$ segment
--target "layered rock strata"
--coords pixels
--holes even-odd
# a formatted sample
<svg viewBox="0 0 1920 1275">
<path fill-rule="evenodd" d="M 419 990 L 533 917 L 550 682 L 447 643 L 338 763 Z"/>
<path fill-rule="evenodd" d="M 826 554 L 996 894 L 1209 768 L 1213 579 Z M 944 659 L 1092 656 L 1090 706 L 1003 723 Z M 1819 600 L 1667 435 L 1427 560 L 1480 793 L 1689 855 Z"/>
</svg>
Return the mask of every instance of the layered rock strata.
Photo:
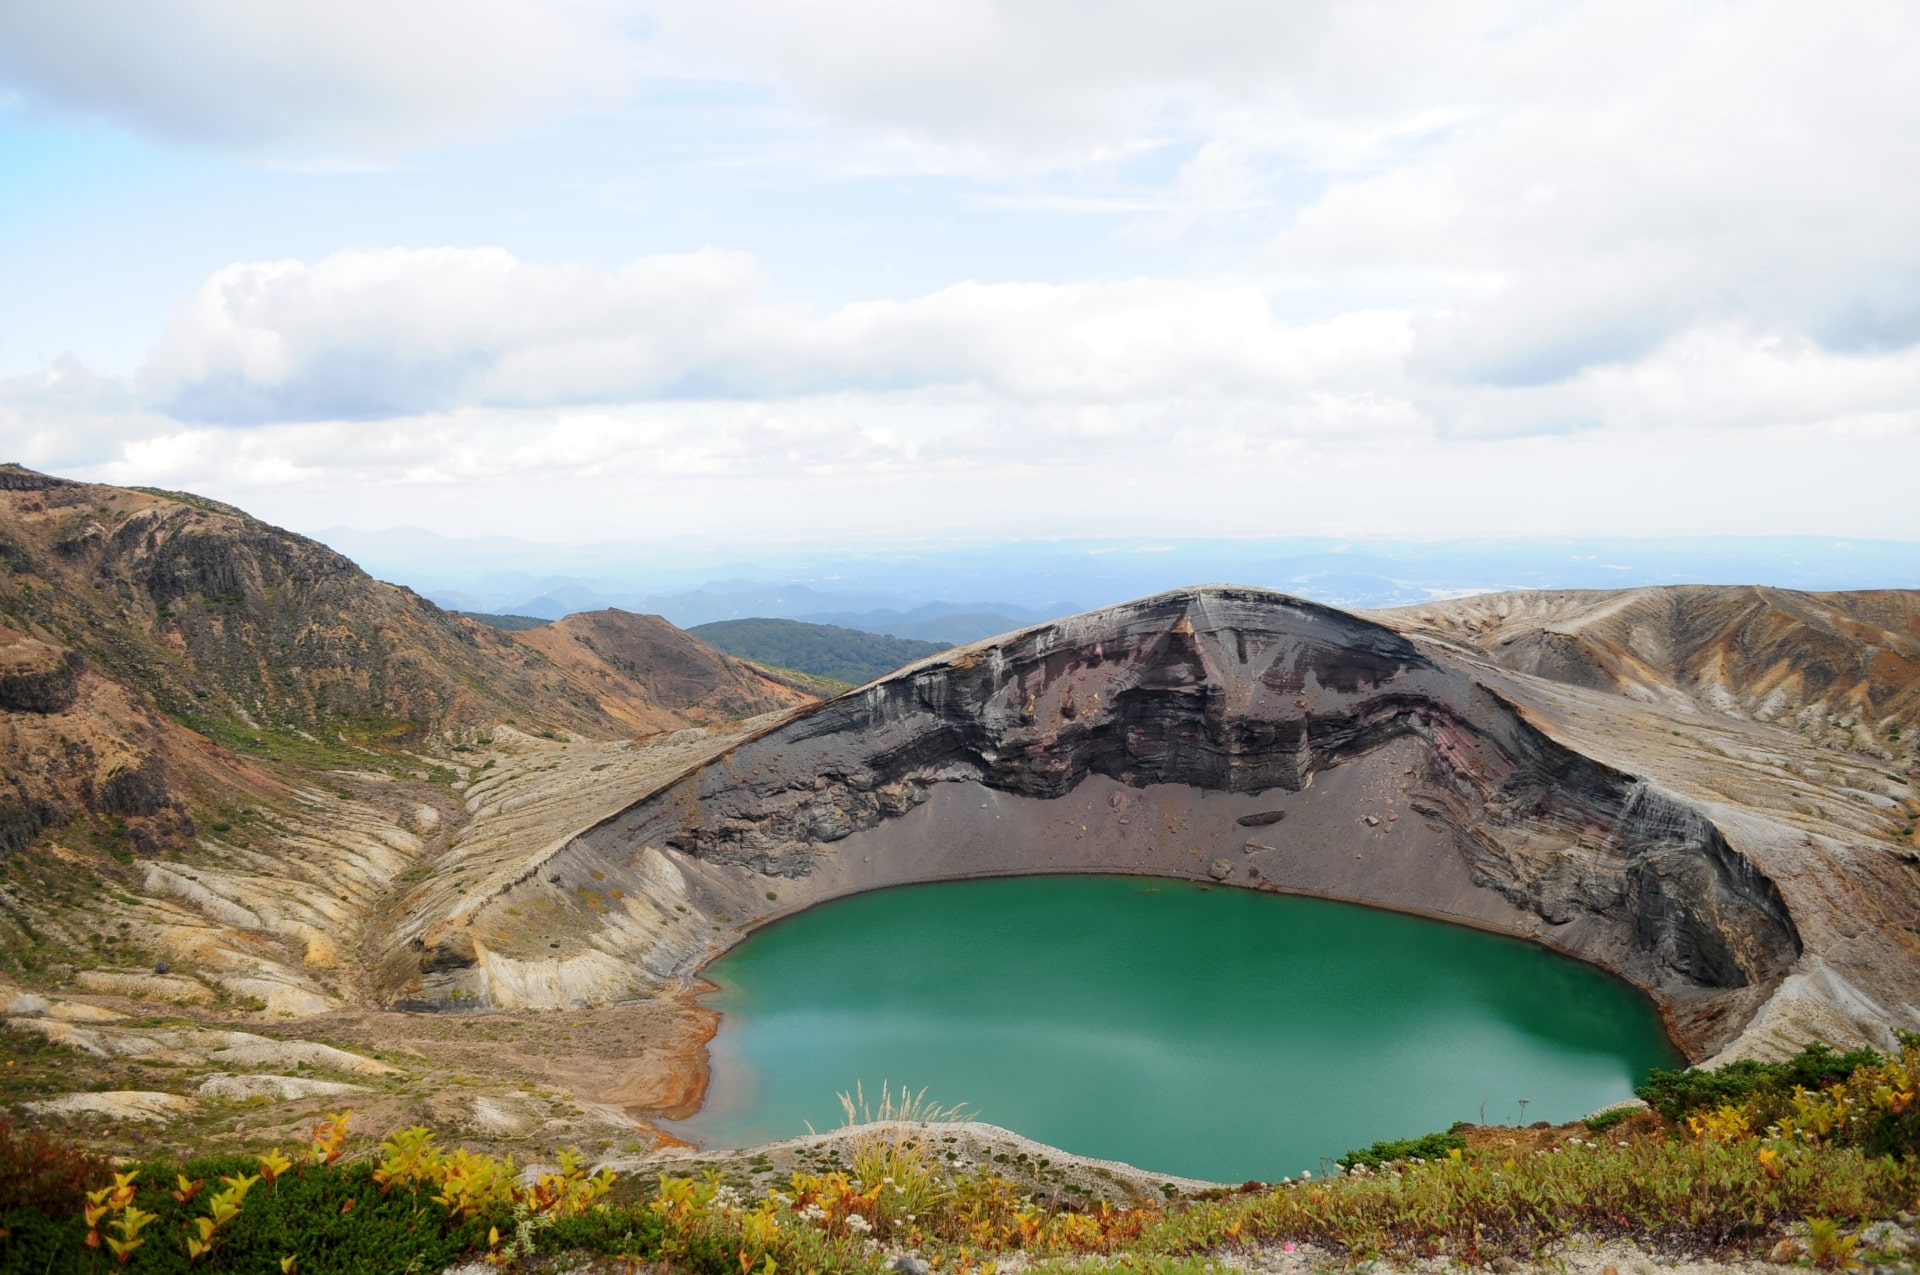
<svg viewBox="0 0 1920 1275">
<path fill-rule="evenodd" d="M 648 994 L 679 979 L 762 921 L 838 895 L 892 884 L 1008 873 L 1087 871 L 1154 873 L 1389 906 L 1521 935 L 1616 971 L 1656 999 L 1678 1044 L 1698 1058 L 1727 1046 L 1802 958 L 1802 940 L 1783 894 L 1698 806 L 1649 781 L 1557 743 L 1467 665 L 1367 620 L 1265 591 L 1218 587 L 1167 594 L 948 652 L 834 700 L 718 741 L 687 768 L 573 836 L 561 838 L 447 908 L 421 907 L 398 929 L 384 976 L 389 997 L 422 1007 L 549 1007 Z"/>
</svg>

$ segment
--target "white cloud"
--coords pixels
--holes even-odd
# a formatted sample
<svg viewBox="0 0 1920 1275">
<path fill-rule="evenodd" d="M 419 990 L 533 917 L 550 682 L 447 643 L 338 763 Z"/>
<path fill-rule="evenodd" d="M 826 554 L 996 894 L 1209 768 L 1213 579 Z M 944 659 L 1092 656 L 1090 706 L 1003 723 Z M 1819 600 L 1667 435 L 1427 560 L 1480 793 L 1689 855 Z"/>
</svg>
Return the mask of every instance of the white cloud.
<svg viewBox="0 0 1920 1275">
<path fill-rule="evenodd" d="M 1691 327 L 1641 357 L 1588 368 L 1561 383 L 1510 387 L 1426 381 L 1419 396 L 1442 435 L 1508 437 L 1587 431 L 1603 437 L 1634 438 L 1686 431 L 1723 435 L 1731 446 L 1761 447 L 1766 439 L 1840 429 L 1857 434 L 1870 419 L 1881 432 L 1920 425 L 1920 348 L 1874 354 L 1830 351 L 1803 336 L 1763 330 L 1732 322 Z"/>
<path fill-rule="evenodd" d="M 1638 357 L 1694 325 L 1735 319 L 1802 332 L 1839 349 L 1889 349 L 1920 342 L 1920 187 L 1920 97 L 1906 87 L 1920 58 L 1920 8 L 1881 0 L 1846 0 L 1812 9 L 1797 3 L 1485 2 L 1445 5 L 1210 3 L 1103 5 L 1096 19 L 1073 0 L 950 0 L 905 7 L 846 0 L 799 7 L 763 0 L 660 0 L 658 40 L 707 53 L 707 67 L 768 81 L 825 122 L 865 163 L 971 174 L 992 183 L 988 204 L 1079 213 L 1135 210 L 1148 232 L 1198 234 L 1223 211 L 1267 226 L 1266 283 L 1332 299 L 1338 309 L 1427 310 L 1422 349 L 1431 375 L 1520 385 L 1561 381 L 1590 366 Z M 1114 183 L 1101 173 L 1157 147 L 1187 158 L 1156 188 Z"/>
<path fill-rule="evenodd" d="M 215 273 L 177 313 L 139 380 L 151 405 L 182 419 L 244 424 L 313 419 L 377 419 L 490 405 L 516 407 L 940 390 L 1003 405 L 1216 404 L 1236 404 L 1231 417 L 1279 420 L 1293 433 L 1417 428 L 1428 421 L 1451 433 L 1530 434 L 1576 428 L 1752 427 L 1920 407 L 1920 351 L 1836 351 L 1789 327 L 1681 316 L 1673 333 L 1629 326 L 1620 348 L 1601 348 L 1591 323 L 1583 330 L 1589 357 L 1550 376 L 1464 380 L 1453 373 L 1463 326 L 1458 312 L 1354 311 L 1311 323 L 1281 323 L 1263 290 L 1250 284 L 1142 280 L 1113 284 L 958 284 L 914 299 L 858 302 L 822 317 L 766 298 L 751 258 L 716 251 L 641 259 L 614 271 L 522 263 L 502 250 L 345 251 L 311 265 L 295 261 L 238 264 Z M 113 385 L 71 367 L 25 386 L 49 409 L 70 410 L 77 385 L 97 404 Z M 1521 327 L 1541 348 L 1576 320 L 1545 310 Z"/>
<path fill-rule="evenodd" d="M 635 84 L 631 7 L 594 0 L 330 0 L 322 5 L 293 0 L 10 0 L 0 7 L 0 82 L 49 107 L 109 118 L 151 136 L 253 149 L 382 153 L 427 139 L 479 135 L 544 113 L 619 101 Z"/>
<path fill-rule="evenodd" d="M 1676 6 L 1656 0 L 1469 0 L 1455 4 L 1122 0 L 1091 10 L 1077 0 L 825 0 L 802 6 L 778 0 L 347 0 L 323 6 L 231 0 L 16 0 L 0 7 L 0 79 L 34 100 L 104 115 L 148 132 L 289 152 L 390 150 L 451 131 L 482 135 L 555 111 L 620 105 L 648 78 L 723 80 L 782 100 L 781 128 L 731 145 L 777 149 L 798 117 L 813 121 L 818 143 L 797 161 L 855 170 L 892 165 L 985 179 L 965 197 L 992 207 L 1136 216 L 1145 235 L 1205 237 L 1223 216 L 1269 241 L 1258 282 L 1328 301 L 1323 313 L 1419 311 L 1426 373 L 1468 382 L 1547 383 L 1645 353 L 1696 324 L 1734 319 L 1806 334 L 1838 349 L 1894 349 L 1920 341 L 1920 138 L 1920 97 L 1906 87 L 1920 56 L 1920 8 L 1890 0 L 1836 0 L 1815 10 L 1782 0 Z M 648 319 L 638 315 L 604 342 L 514 342 L 510 368 L 484 358 L 490 393 L 544 400 L 570 375 L 586 398 L 644 382 L 654 364 L 727 377 L 727 355 L 632 338 Z M 368 360 L 327 370 L 336 392 L 311 410 L 374 412 L 434 405 L 481 373 L 456 355 L 412 365 L 424 382 L 388 400 L 377 350 Z M 761 306 L 737 340 L 791 348 L 787 384 L 805 384 L 830 333 Z M 430 267 L 417 257 L 394 265 L 394 290 Z M 281 291 L 256 265 L 228 284 Z M 1157 179 L 1117 168 L 1159 154 Z"/>
<path fill-rule="evenodd" d="M 1352 314 L 1300 329 L 1278 324 L 1256 294 L 1152 281 L 1101 287 L 963 286 L 907 301 L 861 303 L 817 320 L 762 300 L 750 261 L 717 253 L 650 261 L 611 273 L 527 266 L 498 251 L 361 254 L 308 267 L 286 262 L 224 271 L 185 309 L 137 387 L 72 367 L 0 384 L 0 429 L 26 460 L 105 480 L 201 489 L 296 525 L 422 522 L 477 535 L 510 516 L 516 534 L 572 536 L 708 534 L 738 543 L 916 534 L 1168 534 L 1609 532 L 1629 509 L 1636 530 L 1666 534 L 1729 530 L 1911 536 L 1918 531 L 1902 491 L 1920 451 L 1920 351 L 1837 352 L 1803 336 L 1734 323 L 1697 324 L 1645 353 L 1541 385 L 1468 384 L 1423 373 L 1418 331 L 1404 315 Z M 373 420 L 301 419 L 331 372 L 359 361 L 402 386 L 427 382 L 451 390 L 425 406 L 389 408 Z M 210 384 L 283 413 L 244 427 L 186 422 L 142 407 L 133 390 L 163 386 L 176 398 Z M 734 395 L 662 397 L 652 387 L 719 375 L 733 376 Z M 601 369 L 601 397 L 579 406 L 533 393 L 581 385 L 581 366 Z M 464 368 L 462 377 L 415 377 L 413 365 Z M 628 380 L 618 350 L 652 351 Z M 783 383 L 803 366 L 816 381 L 804 394 Z"/>
<path fill-rule="evenodd" d="M 92 464 L 124 445 L 178 426 L 172 419 L 144 410 L 133 387 L 121 379 L 96 375 L 70 358 L 62 358 L 39 374 L 0 379 L 0 439 L 8 460 L 51 469 Z"/>
<path fill-rule="evenodd" d="M 724 357 L 740 321 L 778 322 L 771 307 L 755 308 L 756 276 L 751 262 L 736 254 L 710 252 L 643 259 L 615 273 L 524 265 L 500 249 L 344 251 L 312 265 L 294 261 L 238 263 L 213 274 L 172 320 L 145 373 L 152 390 L 183 416 L 242 421 L 338 416 L 370 418 L 459 405 L 493 394 L 547 401 L 658 394 Z"/>
<path fill-rule="evenodd" d="M 1168 457 L 1209 456 L 1215 464 L 1261 466 L 1313 455 L 1342 471 L 1393 453 L 1468 441 L 1584 435 L 1642 448 L 1671 436 L 1726 437 L 1731 448 L 1790 438 L 1852 446 L 1908 437 L 1920 423 L 1920 350 L 1852 352 L 1828 348 L 1799 332 L 1730 321 L 1698 322 L 1640 352 L 1540 384 L 1472 383 L 1432 371 L 1435 316 L 1363 310 L 1308 324 L 1281 324 L 1259 288 L 1156 280 L 1100 285 L 962 284 L 909 300 L 860 302 L 821 317 L 766 300 L 752 260 L 720 251 L 644 259 L 614 271 L 529 265 L 498 249 L 348 252 L 317 262 L 246 263 L 217 271 L 174 317 L 143 373 L 128 381 L 97 377 L 67 360 L 39 376 L 0 382 L 0 432 L 28 462 L 175 473 L 243 464 L 247 483 L 362 472 L 371 484 L 488 482 L 528 473 L 753 479 L 771 473 L 881 478 L 918 472 L 982 473 L 1011 462 L 1036 473 L 1111 452 L 1155 473 Z"/>
<path fill-rule="evenodd" d="M 1373 382 L 1392 376 L 1410 341 L 1410 316 L 1389 312 L 1346 313 L 1317 324 L 1281 325 L 1257 286 L 1149 280 L 1099 285 L 959 284 L 913 300 L 857 302 L 822 318 L 764 299 L 750 259 L 716 251 L 641 259 L 613 272 L 523 264 L 501 250 L 342 252 L 311 265 L 295 261 L 243 263 L 216 272 L 175 316 L 143 376 L 156 400 L 183 418 L 241 423 L 314 418 L 373 418 L 484 403 L 525 405 L 968 385 L 1014 398 L 1124 399 L 1288 391 Z"/>
<path fill-rule="evenodd" d="M 798 7 L 775 0 L 652 0 L 656 46 L 704 74 L 741 76 L 779 88 L 792 105 L 860 138 L 871 162 L 990 175 L 1114 162 L 1152 147 L 1188 139 L 1250 141 L 1321 168 L 1367 163 L 1384 148 L 1413 141 L 1474 111 L 1488 49 L 1541 22 L 1536 4 L 1506 0 L 1467 0 L 1442 7 L 1389 2 L 1198 0 L 1177 7 L 1145 0 L 1119 0 L 1093 8 L 1072 0 L 935 0 L 913 5 L 841 0 Z"/>
<path fill-rule="evenodd" d="M 1551 20 L 1477 47 L 1437 95 L 1476 88 L 1488 108 L 1436 140 L 1335 179 L 1274 238 L 1268 259 L 1275 270 L 1359 281 L 1383 304 L 1445 276 L 1448 301 L 1421 332 L 1430 372 L 1467 381 L 1556 382 L 1595 364 L 1635 358 L 1695 324 L 1732 321 L 1805 333 L 1839 349 L 1900 348 L 1920 339 L 1920 251 L 1909 229 L 1920 216 L 1920 103 L 1904 86 L 1920 50 L 1920 9 L 1871 3 L 1804 6 L 1753 4 L 1647 8 L 1633 5 L 1560 5 Z"/>
</svg>

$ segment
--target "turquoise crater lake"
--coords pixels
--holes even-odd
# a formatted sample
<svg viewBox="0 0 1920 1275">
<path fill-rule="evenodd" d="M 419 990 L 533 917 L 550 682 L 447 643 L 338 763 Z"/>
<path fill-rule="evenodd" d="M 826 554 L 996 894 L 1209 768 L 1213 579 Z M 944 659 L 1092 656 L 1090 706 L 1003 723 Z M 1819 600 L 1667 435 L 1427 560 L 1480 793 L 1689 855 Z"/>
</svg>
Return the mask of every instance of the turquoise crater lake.
<svg viewBox="0 0 1920 1275">
<path fill-rule="evenodd" d="M 1459 1120 L 1519 1123 L 1568 1120 L 1628 1096 L 1650 1067 L 1677 1063 L 1650 1004 L 1631 988 L 1596 969 L 1518 940 L 1378 909 L 1132 876 L 1043 876 L 920 885 L 835 900 L 759 931 L 705 971 L 720 990 L 707 1001 L 723 1013 L 705 1107 L 677 1128 L 704 1146 L 741 1147 L 839 1125 L 838 1091 L 906 1084 L 945 1104 L 963 1103 L 980 1118 L 1074 1153 L 1124 1161 L 1152 1171 L 1232 1182 L 1324 1171 L 1323 1159 L 1379 1139 L 1419 1135 Z"/>
</svg>

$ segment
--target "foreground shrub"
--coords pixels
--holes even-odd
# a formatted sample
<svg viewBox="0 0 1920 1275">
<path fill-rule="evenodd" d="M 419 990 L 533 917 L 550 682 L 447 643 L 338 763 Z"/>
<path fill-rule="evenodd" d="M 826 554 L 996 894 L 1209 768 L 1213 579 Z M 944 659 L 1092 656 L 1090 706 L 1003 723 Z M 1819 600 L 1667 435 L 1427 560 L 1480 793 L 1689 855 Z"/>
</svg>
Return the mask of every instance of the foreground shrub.
<svg viewBox="0 0 1920 1275">
<path fill-rule="evenodd" d="M 1756 1141 L 1730 1143 L 1654 1136 L 1634 1138 L 1625 1147 L 1584 1144 L 1508 1158 L 1476 1152 L 1386 1171 L 1364 1171 L 1328 1183 L 1298 1183 L 1263 1194 L 1170 1214 L 1141 1239 L 1148 1250 L 1195 1253 L 1250 1239 L 1311 1241 L 1346 1250 L 1354 1256 L 1449 1257 L 1473 1264 L 1499 1254 L 1532 1255 L 1576 1234 L 1632 1238 L 1664 1248 L 1697 1251 L 1750 1251 L 1786 1225 L 1814 1216 L 1857 1222 L 1887 1216 L 1911 1203 L 1920 1187 L 1920 1166 L 1912 1160 L 1869 1156 L 1853 1148 L 1803 1146 L 1786 1156 Z"/>
<path fill-rule="evenodd" d="M 9 1216 L 10 1235 L 0 1242 L 0 1271 L 96 1273 L 119 1268 L 139 1275 L 196 1271 L 275 1273 L 291 1257 L 287 1270 L 319 1275 L 324 1272 L 363 1273 L 436 1272 L 485 1244 L 486 1226 L 456 1221 L 421 1188 L 404 1188 L 383 1194 L 368 1165 L 308 1169 L 284 1174 L 269 1188 L 256 1180 L 229 1221 L 215 1227 L 211 1242 L 199 1258 L 189 1256 L 188 1241 L 206 1242 L 199 1220 L 209 1218 L 207 1192 L 181 1192 L 179 1179 L 217 1185 L 224 1179 L 257 1178 L 258 1162 L 252 1157 L 230 1156 L 145 1164 L 132 1171 L 133 1207 L 148 1217 L 138 1238 L 142 1241 L 122 1266 L 107 1249 L 86 1246 L 89 1227 L 81 1209 Z M 117 1238 L 107 1217 L 102 1241 Z"/>
<path fill-rule="evenodd" d="M 1640 1109 L 1630 1106 L 1621 1106 L 1606 1110 L 1589 1117 L 1583 1121 L 1589 1132 L 1602 1133 L 1628 1121 L 1638 1114 Z"/>
<path fill-rule="evenodd" d="M 610 1172 L 588 1176 L 575 1153 L 564 1154 L 559 1169 L 520 1186 L 512 1162 L 463 1150 L 444 1152 L 424 1129 L 404 1130 L 382 1146 L 379 1163 L 341 1164 L 349 1116 L 344 1112 L 317 1123 L 306 1144 L 288 1152 L 159 1161 L 118 1172 L 46 1139 L 0 1139 L 0 1153 L 14 1153 L 15 1168 L 0 1167 L 0 1179 L 30 1183 L 12 1197 L 26 1202 L 6 1213 L 0 1241 L 0 1271 L 259 1272 L 371 1275 L 440 1270 L 465 1255 L 484 1250 L 504 1262 L 529 1253 L 540 1229 L 594 1212 L 614 1181 Z M 30 1169 L 46 1164 L 69 1167 L 66 1177 Z"/>
<path fill-rule="evenodd" d="M 1691 1115 L 1731 1105 L 1750 1104 L 1762 1112 L 1783 1106 L 1797 1090 L 1818 1090 L 1847 1079 L 1858 1067 L 1878 1065 L 1885 1060 L 1870 1048 L 1838 1053 L 1823 1043 L 1814 1042 L 1790 1059 L 1774 1063 L 1745 1059 L 1714 1069 L 1651 1070 L 1648 1080 L 1634 1091 L 1669 1123 L 1681 1124 Z"/>
<path fill-rule="evenodd" d="M 96 1185 L 108 1176 L 108 1161 L 39 1132 L 19 1130 L 7 1118 L 0 1118 L 0 1218 L 22 1209 L 55 1212 L 77 1210 L 87 1189 Z"/>
<path fill-rule="evenodd" d="M 1349 1171 L 1358 1166 L 1377 1167 L 1396 1162 L 1447 1158 L 1451 1153 L 1464 1151 L 1467 1145 L 1466 1139 L 1456 1128 L 1445 1132 L 1430 1133 L 1419 1138 L 1378 1141 L 1365 1148 L 1349 1152 L 1335 1161 Z"/>
<path fill-rule="evenodd" d="M 1722 1142 L 1762 1140 L 1778 1155 L 1808 1144 L 1860 1148 L 1872 1154 L 1911 1157 L 1920 1152 L 1920 1106 L 1914 1101 L 1920 1090 L 1920 1039 L 1906 1038 L 1900 1056 L 1888 1059 L 1867 1050 L 1836 1056 L 1818 1046 L 1810 1048 L 1763 1082 L 1744 1090 L 1744 1096 L 1710 1106 L 1690 1100 L 1684 1126 L 1695 1137 Z M 1796 1083 L 1800 1075 L 1821 1073 L 1821 1067 L 1842 1075 L 1817 1087 Z M 1685 1086 L 1695 1097 L 1712 1091 L 1708 1082 L 1688 1081 Z M 1748 1068 L 1727 1087 L 1744 1084 L 1755 1072 Z M 1790 1063 L 1807 1064 L 1797 1070 Z"/>
<path fill-rule="evenodd" d="M 1842 1270 L 1854 1260 L 1854 1224 L 1891 1215 L 1920 1196 L 1920 1159 L 1914 1155 L 1920 1041 L 1908 1040 L 1899 1059 L 1864 1058 L 1811 1049 L 1773 1071 L 1742 1070 L 1732 1082 L 1666 1072 L 1664 1093 L 1689 1095 L 1684 1121 L 1658 1130 L 1646 1115 L 1630 1134 L 1521 1153 L 1470 1147 L 1458 1129 L 1350 1152 L 1346 1175 L 1177 1203 L 1067 1208 L 1040 1200 L 986 1166 L 955 1172 L 922 1145 L 929 1128 L 898 1119 L 850 1131 L 853 1171 L 800 1172 L 753 1200 L 719 1178 L 660 1175 L 653 1191 L 614 1207 L 611 1173 L 588 1174 L 576 1154 L 527 1183 L 511 1159 L 442 1147 L 424 1127 L 398 1131 L 363 1163 L 345 1162 L 347 1113 L 322 1120 L 304 1146 L 260 1155 L 155 1162 L 119 1171 L 47 1138 L 0 1128 L 0 1272 L 256 1272 L 292 1275 L 428 1273 L 478 1255 L 504 1270 L 533 1254 L 594 1254 L 679 1275 L 877 1274 L 889 1253 L 917 1249 L 956 1275 L 975 1275 L 997 1254 L 1021 1250 L 1044 1271 L 1131 1270 L 1193 1275 L 1208 1257 L 1251 1243 L 1315 1242 L 1357 1260 L 1445 1257 L 1474 1266 L 1501 1256 L 1538 1256 L 1571 1236 L 1626 1237 L 1670 1251 L 1757 1253 L 1788 1225 L 1806 1221 L 1813 1260 Z"/>
</svg>

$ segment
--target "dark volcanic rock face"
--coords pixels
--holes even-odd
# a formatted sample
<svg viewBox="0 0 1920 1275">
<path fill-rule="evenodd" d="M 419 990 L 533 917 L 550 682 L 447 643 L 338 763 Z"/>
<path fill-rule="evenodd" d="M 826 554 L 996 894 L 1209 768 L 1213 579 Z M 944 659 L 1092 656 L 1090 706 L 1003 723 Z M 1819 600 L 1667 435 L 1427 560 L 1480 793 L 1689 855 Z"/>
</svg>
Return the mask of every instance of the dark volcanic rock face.
<svg viewBox="0 0 1920 1275">
<path fill-rule="evenodd" d="M 0 668 L 0 710 L 46 714 L 63 712 L 72 707 L 78 695 L 77 677 L 85 663 L 76 652 L 49 652 L 49 657 L 36 660 L 18 660 Z"/>
<path fill-rule="evenodd" d="M 554 865 L 619 867 L 668 853 L 706 880 L 787 885 L 805 901 L 899 880 L 1070 868 L 1168 873 L 1387 904 L 1523 934 L 1614 969 L 1656 995 L 1682 1041 L 1700 1051 L 1729 1038 L 1799 955 L 1799 939 L 1777 891 L 1691 806 L 1549 741 L 1495 693 L 1382 626 L 1281 595 L 1225 587 L 1168 594 L 961 649 L 792 718 L 578 838 Z M 726 912 L 752 911 L 759 888 L 731 890 Z M 1051 829 L 1069 806 L 1104 822 Z"/>
</svg>

